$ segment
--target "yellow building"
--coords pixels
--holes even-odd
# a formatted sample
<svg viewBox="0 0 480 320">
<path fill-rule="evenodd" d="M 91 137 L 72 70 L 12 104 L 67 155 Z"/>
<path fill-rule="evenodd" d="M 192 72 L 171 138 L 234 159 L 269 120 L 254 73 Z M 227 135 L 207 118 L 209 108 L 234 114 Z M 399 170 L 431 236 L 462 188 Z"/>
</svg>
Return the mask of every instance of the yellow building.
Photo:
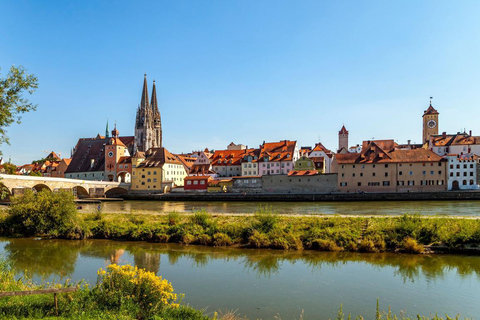
<svg viewBox="0 0 480 320">
<path fill-rule="evenodd" d="M 167 149 L 162 147 L 163 148 L 152 148 L 145 152 L 144 159 L 142 159 L 142 153 L 136 153 L 132 158 L 132 163 L 134 166 L 132 174 L 132 184 L 131 189 L 133 192 L 138 191 L 165 192 L 170 188 L 176 186 L 183 186 L 184 179 L 187 175 L 183 164 L 176 156 L 170 153 Z"/>
</svg>

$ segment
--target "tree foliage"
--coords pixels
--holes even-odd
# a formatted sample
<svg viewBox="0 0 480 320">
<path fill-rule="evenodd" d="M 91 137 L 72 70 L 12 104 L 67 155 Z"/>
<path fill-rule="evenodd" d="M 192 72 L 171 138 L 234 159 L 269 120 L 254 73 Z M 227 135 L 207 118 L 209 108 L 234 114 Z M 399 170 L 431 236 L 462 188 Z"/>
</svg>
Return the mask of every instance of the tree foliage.
<svg viewBox="0 0 480 320">
<path fill-rule="evenodd" d="M 15 174 L 17 169 L 17 166 L 11 163 L 7 162 L 8 163 L 4 163 L 3 166 L 6 174 Z"/>
<path fill-rule="evenodd" d="M 0 73 L 0 143 L 9 143 L 8 137 L 6 134 L 6 128 L 14 122 L 21 123 L 21 114 L 27 112 L 36 110 L 36 105 L 32 104 L 28 99 L 24 98 L 24 93 L 27 92 L 31 95 L 38 87 L 37 78 L 33 75 L 27 74 L 25 69 L 20 66 L 18 67 L 12 66 L 4 79 Z"/>
</svg>

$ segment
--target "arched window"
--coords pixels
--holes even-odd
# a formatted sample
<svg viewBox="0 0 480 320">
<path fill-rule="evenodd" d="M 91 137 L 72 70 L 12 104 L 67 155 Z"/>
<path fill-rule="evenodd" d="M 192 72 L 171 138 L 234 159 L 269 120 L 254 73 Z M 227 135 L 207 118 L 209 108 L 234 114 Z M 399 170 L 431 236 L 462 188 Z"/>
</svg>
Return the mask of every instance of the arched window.
<svg viewBox="0 0 480 320">
<path fill-rule="evenodd" d="M 467 181 L 465 180 L 463 180 L 462 184 L 465 185 L 467 185 Z"/>
<path fill-rule="evenodd" d="M 474 184 L 474 180 L 471 179 L 470 181 L 470 185 L 473 185 Z"/>
</svg>

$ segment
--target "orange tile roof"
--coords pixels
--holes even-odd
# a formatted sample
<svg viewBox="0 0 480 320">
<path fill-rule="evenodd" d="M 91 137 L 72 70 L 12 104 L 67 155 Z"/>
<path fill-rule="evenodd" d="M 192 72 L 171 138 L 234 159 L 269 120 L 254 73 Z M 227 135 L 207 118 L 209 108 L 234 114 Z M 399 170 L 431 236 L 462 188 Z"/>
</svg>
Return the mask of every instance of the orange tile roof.
<svg viewBox="0 0 480 320">
<path fill-rule="evenodd" d="M 181 161 L 176 157 L 169 152 L 166 148 L 163 147 L 159 148 L 152 148 L 147 151 L 145 160 L 140 163 L 136 168 L 159 167 L 163 166 L 166 163 L 183 165 Z"/>
<path fill-rule="evenodd" d="M 290 171 L 288 174 L 288 176 L 311 176 L 319 174 L 320 173 L 316 170 L 301 170 L 297 171 Z"/>
<path fill-rule="evenodd" d="M 320 143 L 316 143 L 314 149 L 311 151 L 322 151 L 328 154 L 329 153 L 331 153 L 331 151 L 324 147 L 322 143 L 318 142 Z"/>
<path fill-rule="evenodd" d="M 355 153 L 337 154 L 336 159 L 339 164 L 358 163 L 390 163 L 413 162 L 436 162 L 443 161 L 443 158 L 439 156 L 430 150 L 424 149 L 414 149 L 410 150 L 400 149 L 395 149 L 395 143 L 391 140 L 379 140 L 375 141 L 365 141 L 361 153 Z M 385 149 L 379 147 L 384 145 Z"/>
<path fill-rule="evenodd" d="M 266 160 L 263 158 L 268 157 L 268 162 L 277 161 L 292 161 L 295 150 L 296 145 L 296 141 L 285 140 L 278 142 L 265 143 L 263 144 L 258 157 L 258 162 L 263 162 Z"/>
</svg>

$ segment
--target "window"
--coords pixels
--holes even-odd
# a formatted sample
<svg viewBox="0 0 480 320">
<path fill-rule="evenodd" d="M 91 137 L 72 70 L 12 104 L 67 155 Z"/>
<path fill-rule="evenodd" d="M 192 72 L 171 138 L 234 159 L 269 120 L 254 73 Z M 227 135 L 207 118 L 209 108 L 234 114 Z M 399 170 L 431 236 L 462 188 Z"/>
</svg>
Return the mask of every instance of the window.
<svg viewBox="0 0 480 320">
<path fill-rule="evenodd" d="M 450 168 L 451 169 L 453 169 L 453 165 L 451 163 Z"/>
<path fill-rule="evenodd" d="M 187 185 L 191 185 L 191 181 L 187 181 Z"/>
<path fill-rule="evenodd" d="M 388 164 L 385 164 L 385 168 L 388 168 Z"/>
<path fill-rule="evenodd" d="M 355 168 L 355 165 L 353 165 L 353 168 Z"/>
<path fill-rule="evenodd" d="M 361 186 L 361 182 L 358 182 L 357 185 L 358 186 L 360 187 Z"/>
<path fill-rule="evenodd" d="M 342 182 L 341 181 L 340 186 L 347 186 L 347 182 Z"/>
<path fill-rule="evenodd" d="M 149 171 L 146 173 L 149 175 L 151 175 L 151 172 Z"/>
<path fill-rule="evenodd" d="M 463 180 L 462 185 L 467 185 L 467 181 L 465 180 Z"/>
<path fill-rule="evenodd" d="M 413 171 L 411 171 L 410 170 L 409 175 L 413 175 Z"/>
<path fill-rule="evenodd" d="M 470 180 L 470 185 L 473 185 L 474 184 L 474 180 Z"/>
<path fill-rule="evenodd" d="M 472 164 L 470 164 L 470 168 L 472 168 L 473 170 L 474 166 L 473 164 Z"/>
<path fill-rule="evenodd" d="M 372 176 L 375 176 L 377 174 L 374 172 L 373 171 Z"/>
<path fill-rule="evenodd" d="M 372 167 L 375 168 L 375 164 L 374 163 Z"/>
<path fill-rule="evenodd" d="M 360 176 L 363 177 L 363 173 L 360 173 Z"/>
<path fill-rule="evenodd" d="M 404 181 L 397 181 L 397 185 L 402 186 L 404 185 Z"/>
<path fill-rule="evenodd" d="M 432 175 L 434 175 L 434 171 L 432 169 L 431 174 Z"/>
<path fill-rule="evenodd" d="M 385 172 L 385 177 L 388 177 L 388 172 Z"/>
<path fill-rule="evenodd" d="M 204 179 L 203 181 L 202 179 L 200 182 L 201 185 L 204 185 L 205 183 Z"/>
<path fill-rule="evenodd" d="M 390 186 L 390 181 L 383 181 L 383 186 Z"/>
<path fill-rule="evenodd" d="M 470 176 L 473 176 L 473 172 L 470 172 Z"/>
<path fill-rule="evenodd" d="M 153 182 L 157 182 L 157 179 L 155 178 L 154 177 Z"/>
<path fill-rule="evenodd" d="M 147 179 L 147 182 L 151 182 L 151 179 Z"/>
<path fill-rule="evenodd" d="M 196 180 L 194 180 L 193 183 L 194 185 L 198 185 L 198 181 Z"/>
<path fill-rule="evenodd" d="M 403 175 L 403 172 L 401 171 L 399 171 L 399 175 Z"/>
<path fill-rule="evenodd" d="M 368 186 L 380 186 L 380 182 L 368 182 Z"/>
<path fill-rule="evenodd" d="M 425 175 L 426 175 L 426 171 L 422 171 L 422 174 Z"/>
<path fill-rule="evenodd" d="M 441 175 L 442 173 L 441 169 L 439 172 L 438 170 L 438 174 Z"/>
<path fill-rule="evenodd" d="M 464 164 L 463 167 L 465 170 L 467 168 L 467 164 Z"/>
<path fill-rule="evenodd" d="M 460 165 L 458 163 L 456 166 L 457 169 L 460 169 Z"/>
<path fill-rule="evenodd" d="M 467 176 L 467 172 L 463 172 L 463 176 Z"/>
<path fill-rule="evenodd" d="M 145 182 L 142 182 L 142 185 L 145 185 Z"/>
<path fill-rule="evenodd" d="M 408 180 L 408 185 L 410 186 L 414 186 L 415 185 L 414 180 Z"/>
<path fill-rule="evenodd" d="M 450 172 L 450 177 L 453 177 L 453 172 Z"/>
<path fill-rule="evenodd" d="M 456 175 L 457 177 L 460 176 L 460 172 L 456 172 Z"/>
<path fill-rule="evenodd" d="M 352 177 L 355 177 L 355 173 L 352 173 Z"/>
</svg>

